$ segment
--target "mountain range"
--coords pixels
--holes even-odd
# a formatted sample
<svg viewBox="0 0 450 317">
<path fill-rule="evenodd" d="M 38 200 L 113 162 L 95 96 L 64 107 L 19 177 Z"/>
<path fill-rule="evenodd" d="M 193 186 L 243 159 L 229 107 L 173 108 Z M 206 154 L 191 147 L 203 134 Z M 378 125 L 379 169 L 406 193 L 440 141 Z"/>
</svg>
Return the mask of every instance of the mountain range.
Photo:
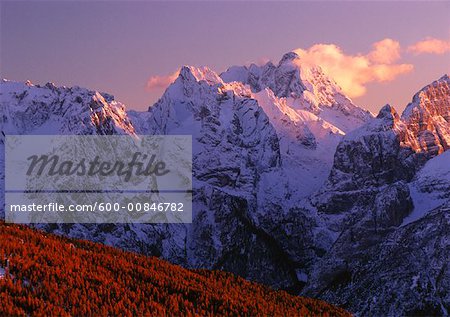
<svg viewBox="0 0 450 317">
<path fill-rule="evenodd" d="M 129 111 L 111 95 L 76 87 L 58 87 L 50 83 L 43 86 L 4 80 L 0 85 L 0 116 L 3 120 L 0 152 L 4 153 L 4 136 L 12 134 L 143 135 L 189 134 L 193 139 L 193 224 L 88 224 L 38 225 L 40 229 L 76 238 L 88 239 L 148 255 L 154 255 L 191 269 L 202 268 L 232 272 L 245 278 L 294 293 L 322 299 L 345 308 L 358 315 L 448 315 L 450 310 L 450 243 L 450 151 L 450 78 L 445 75 L 416 93 L 401 115 L 390 105 L 384 106 L 376 116 L 353 103 L 319 67 L 305 66 L 297 54 L 291 52 L 284 55 L 278 64 L 234 66 L 219 75 L 206 67 L 184 66 L 159 100 L 145 112 Z"/>
</svg>

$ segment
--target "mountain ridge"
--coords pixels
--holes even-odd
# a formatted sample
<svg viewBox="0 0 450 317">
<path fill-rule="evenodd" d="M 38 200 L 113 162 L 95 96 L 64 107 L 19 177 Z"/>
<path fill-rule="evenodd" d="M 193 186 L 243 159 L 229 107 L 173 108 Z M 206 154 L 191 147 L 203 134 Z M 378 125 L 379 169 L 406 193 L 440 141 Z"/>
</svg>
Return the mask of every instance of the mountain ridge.
<svg viewBox="0 0 450 317">
<path fill-rule="evenodd" d="M 192 225 L 94 225 L 43 226 L 46 230 L 80 238 L 87 238 L 146 254 L 156 255 L 190 268 L 214 268 L 233 272 L 252 280 L 322 298 L 342 305 L 357 313 L 368 313 L 373 307 L 363 306 L 367 293 L 359 292 L 352 303 L 352 278 L 355 289 L 362 286 L 361 273 L 384 245 L 389 247 L 389 239 L 401 235 L 414 242 L 414 236 L 400 234 L 409 228 L 422 232 L 422 224 L 445 218 L 447 179 L 436 174 L 447 176 L 445 166 L 438 159 L 447 151 L 449 98 L 448 75 L 425 87 L 414 98 L 408 111 L 415 114 L 399 116 L 392 106 L 384 106 L 376 118 L 354 105 L 332 84 L 317 96 L 313 86 L 303 82 L 296 55 L 288 54 L 278 65 L 252 66 L 247 69 L 235 68 L 230 72 L 218 75 L 207 68 L 183 67 L 178 77 L 166 90 L 162 97 L 147 112 L 123 111 L 119 103 L 112 100 L 112 96 L 76 90 L 67 95 L 67 104 L 84 109 L 81 126 L 63 125 L 70 113 L 60 111 L 66 105 L 51 88 L 26 86 L 2 99 L 2 118 L 7 118 L 9 123 L 2 128 L 3 136 L 27 125 L 25 132 L 42 133 L 41 122 L 57 119 L 53 125 L 52 133 L 137 134 L 192 134 L 194 151 L 194 212 Z M 38 93 L 25 104 L 20 97 L 24 90 L 44 89 L 46 98 Z M 428 304 L 408 299 L 407 303 L 418 313 Z M 310 72 L 318 78 L 317 88 L 332 82 L 319 73 Z M 433 216 L 423 199 L 440 202 L 431 208 L 441 216 Z M 38 111 L 41 103 L 53 110 L 54 118 Z M 378 310 L 380 314 L 406 313 L 405 306 L 394 310 Z M 442 298 L 430 296 L 433 306 Z M 117 115 L 122 116 L 123 122 L 116 126 Z M 378 299 L 388 309 L 388 299 Z M 425 258 L 419 269 L 425 269 L 428 262 Z M 379 291 L 384 290 L 382 285 L 372 281 Z M 383 261 L 388 264 L 390 260 L 387 253 Z M 399 267 L 407 266 L 407 262 L 400 262 Z M 11 118 L 11 108 L 17 115 Z M 82 103 L 75 102 L 79 95 Z"/>
</svg>

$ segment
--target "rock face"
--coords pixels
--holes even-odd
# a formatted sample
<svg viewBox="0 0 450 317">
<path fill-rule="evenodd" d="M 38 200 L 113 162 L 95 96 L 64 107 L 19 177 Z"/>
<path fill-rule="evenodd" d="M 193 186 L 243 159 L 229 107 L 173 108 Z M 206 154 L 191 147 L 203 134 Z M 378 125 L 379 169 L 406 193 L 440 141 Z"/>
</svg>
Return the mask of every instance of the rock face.
<svg viewBox="0 0 450 317">
<path fill-rule="evenodd" d="M 409 133 L 406 137 L 407 141 L 416 152 L 426 152 L 433 156 L 441 153 L 450 148 L 450 80 L 447 74 L 443 77 L 424 88 L 415 95 L 412 101 L 406 108 L 402 115 L 402 119 L 407 124 Z"/>
<path fill-rule="evenodd" d="M 160 257 L 191 268 L 223 269 L 272 286 L 322 298 L 359 314 L 392 315 L 425 312 L 427 308 L 444 315 L 448 308 L 449 270 L 444 264 L 448 260 L 447 243 L 448 209 L 450 176 L 448 160 L 449 128 L 449 78 L 445 76 L 420 91 L 400 117 L 390 105 L 385 106 L 376 117 L 356 106 L 342 94 L 340 88 L 317 67 L 304 67 L 296 53 L 288 53 L 275 65 L 233 67 L 219 76 L 208 68 L 184 67 L 157 103 L 146 112 L 128 111 L 110 95 L 77 88 L 56 87 L 50 84 L 42 87 L 5 81 L 1 85 L 2 140 L 0 151 L 4 151 L 3 136 L 9 134 L 187 134 L 193 136 L 193 224 L 65 225 L 46 225 L 41 228 L 73 237 L 93 240 Z M 415 245 L 429 251 L 412 265 L 412 255 L 420 257 Z M 407 290 L 412 284 L 417 289 L 412 293 Z M 395 300 L 389 291 L 401 296 Z M 431 246 L 444 245 L 443 250 Z"/>
<path fill-rule="evenodd" d="M 347 134 L 337 148 L 332 169 L 327 183 L 311 200 L 318 211 L 328 217 L 328 226 L 339 233 L 338 239 L 313 269 L 310 282 L 303 292 L 343 305 L 349 309 L 362 315 L 447 314 L 450 302 L 448 293 L 450 272 L 447 266 L 448 258 L 448 233 L 444 232 L 448 224 L 450 177 L 450 159 L 449 152 L 440 153 L 447 148 L 450 124 L 448 120 L 449 104 L 449 78 L 445 76 L 425 88 L 416 95 L 400 117 L 392 107 L 386 104 L 377 117 L 360 128 Z"/>
<path fill-rule="evenodd" d="M 318 291 L 315 284 L 304 293 L 312 294 L 346 307 L 361 316 L 373 315 L 378 316 L 448 316 L 450 297 L 449 289 L 450 281 L 450 271 L 448 265 L 450 254 L 449 239 L 450 209 L 448 204 L 436 209 L 417 221 L 388 233 L 380 243 L 366 247 L 364 254 L 356 253 L 350 262 L 341 261 L 338 267 L 335 261 L 330 261 L 331 267 L 327 270 L 322 269 L 320 273 L 323 281 L 327 278 L 327 285 Z M 338 245 L 330 254 L 335 257 L 343 257 L 337 250 L 345 242 L 341 241 Z M 317 284 L 317 275 L 312 282 Z M 329 264 L 324 261 L 320 265 Z M 346 243 L 355 243 L 348 240 Z"/>
<path fill-rule="evenodd" d="M 414 150 L 404 146 L 404 137 L 406 126 L 400 121 L 397 113 L 391 106 L 387 105 L 381 109 L 377 117 L 368 124 L 354 131 L 350 132 L 338 146 L 335 154 L 333 167 L 329 179 L 329 187 L 338 190 L 355 190 L 366 187 L 383 185 L 401 179 L 409 180 L 415 172 L 411 168 L 414 164 L 412 157 Z"/>
</svg>

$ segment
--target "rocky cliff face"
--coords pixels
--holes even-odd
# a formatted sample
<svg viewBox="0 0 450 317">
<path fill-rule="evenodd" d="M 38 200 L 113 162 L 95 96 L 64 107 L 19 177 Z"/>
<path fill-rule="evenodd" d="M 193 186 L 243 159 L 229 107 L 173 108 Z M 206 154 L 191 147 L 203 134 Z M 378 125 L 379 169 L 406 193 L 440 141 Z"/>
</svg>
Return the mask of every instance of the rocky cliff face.
<svg viewBox="0 0 450 317">
<path fill-rule="evenodd" d="M 389 104 L 383 108 L 377 117 L 362 127 L 348 134 L 337 147 L 332 170 L 327 183 L 311 201 L 321 214 L 328 215 L 328 226 L 339 233 L 339 237 L 311 273 L 311 279 L 304 292 L 344 305 L 351 310 L 363 314 L 399 315 L 406 314 L 448 314 L 449 300 L 447 291 L 450 272 L 447 267 L 448 258 L 447 245 L 442 244 L 447 238 L 443 228 L 448 225 L 450 170 L 448 151 L 437 157 L 446 147 L 449 126 L 448 117 L 449 106 L 448 77 L 444 76 L 415 95 L 412 102 L 400 117 Z M 412 254 L 419 258 L 415 261 Z"/>
<path fill-rule="evenodd" d="M 188 134 L 193 136 L 193 224 L 65 225 L 46 225 L 44 229 L 78 238 L 85 238 L 148 254 L 160 256 L 172 262 L 193 268 L 223 269 L 266 284 L 319 297 L 345 306 L 355 313 L 402 314 L 409 311 L 418 313 L 427 307 L 448 308 L 448 269 L 444 267 L 445 251 L 430 250 L 415 267 L 410 266 L 411 256 L 399 256 L 415 247 L 429 249 L 438 243 L 445 244 L 449 182 L 448 160 L 449 116 L 449 79 L 445 76 L 420 91 L 400 117 L 392 106 L 385 106 L 376 118 L 353 104 L 319 68 L 305 68 L 296 54 L 288 52 L 277 65 L 270 63 L 263 66 L 233 67 L 219 76 L 207 68 L 183 67 L 178 78 L 167 89 L 159 101 L 146 112 L 125 111 L 125 107 L 109 95 L 83 89 L 3 82 L 1 88 L 2 141 L 4 134 Z M 396 274 L 391 265 L 411 272 L 406 278 L 421 285 L 416 295 L 409 295 L 404 277 Z M 402 295 L 406 304 L 389 297 L 389 290 Z M 425 274 L 418 274 L 427 267 L 440 268 Z M 426 300 L 413 305 L 414 299 L 423 295 Z M 385 276 L 389 276 L 389 283 L 383 282 Z M 431 229 L 439 223 L 440 230 Z"/>
<path fill-rule="evenodd" d="M 442 78 L 425 87 L 414 96 L 412 101 L 406 108 L 402 116 L 402 120 L 407 124 L 409 133 L 406 136 L 406 142 L 413 148 L 415 152 L 426 152 L 433 156 L 441 153 L 450 148 L 450 96 L 450 78 L 445 74 Z"/>
<path fill-rule="evenodd" d="M 429 159 L 441 153 L 449 148 L 450 124 L 450 78 L 446 75 L 440 79 L 425 87 L 413 97 L 413 101 L 407 106 L 400 118 L 395 109 L 388 105 L 382 109 L 376 119 L 367 125 L 349 134 L 339 145 L 336 151 L 332 173 L 330 180 L 332 186 L 343 185 L 349 181 L 354 188 L 369 185 L 375 185 L 392 182 L 396 180 L 410 180 L 417 170 Z M 352 176 L 351 180 L 344 175 Z"/>
<path fill-rule="evenodd" d="M 358 239 L 352 240 L 347 238 L 346 242 L 341 238 L 327 258 L 320 263 L 320 272 L 316 272 L 310 285 L 304 292 L 330 301 L 345 307 L 361 316 L 371 315 L 384 316 L 444 316 L 448 315 L 450 296 L 449 292 L 450 274 L 448 263 L 450 249 L 448 244 L 449 220 L 450 207 L 446 204 L 431 211 L 422 218 L 405 226 L 400 227 L 386 234 L 381 242 L 365 247 L 364 253 L 356 252 L 352 256 L 342 257 L 343 252 L 339 252 L 339 248 L 346 244 L 358 244 Z M 331 266 L 325 270 L 326 264 Z M 336 260 L 340 259 L 338 267 Z M 370 236 L 373 232 L 366 232 Z"/>
</svg>

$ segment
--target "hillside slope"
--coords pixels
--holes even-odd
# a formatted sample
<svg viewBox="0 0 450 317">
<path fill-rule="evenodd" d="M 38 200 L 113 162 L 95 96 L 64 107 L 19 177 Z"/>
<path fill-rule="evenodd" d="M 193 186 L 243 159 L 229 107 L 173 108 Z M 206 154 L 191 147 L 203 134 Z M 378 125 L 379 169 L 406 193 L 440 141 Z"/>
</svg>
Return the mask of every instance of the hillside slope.
<svg viewBox="0 0 450 317">
<path fill-rule="evenodd" d="M 346 312 L 323 301 L 293 296 L 283 291 L 275 291 L 225 272 L 202 270 L 188 270 L 153 257 L 147 257 L 94 243 L 55 236 L 21 226 L 0 223 L 0 303 L 0 316 L 31 316 L 47 315 L 70 316 L 105 316 L 109 315 L 134 316 L 196 315 L 259 316 L 269 315 L 274 316 L 351 316 Z"/>
</svg>

